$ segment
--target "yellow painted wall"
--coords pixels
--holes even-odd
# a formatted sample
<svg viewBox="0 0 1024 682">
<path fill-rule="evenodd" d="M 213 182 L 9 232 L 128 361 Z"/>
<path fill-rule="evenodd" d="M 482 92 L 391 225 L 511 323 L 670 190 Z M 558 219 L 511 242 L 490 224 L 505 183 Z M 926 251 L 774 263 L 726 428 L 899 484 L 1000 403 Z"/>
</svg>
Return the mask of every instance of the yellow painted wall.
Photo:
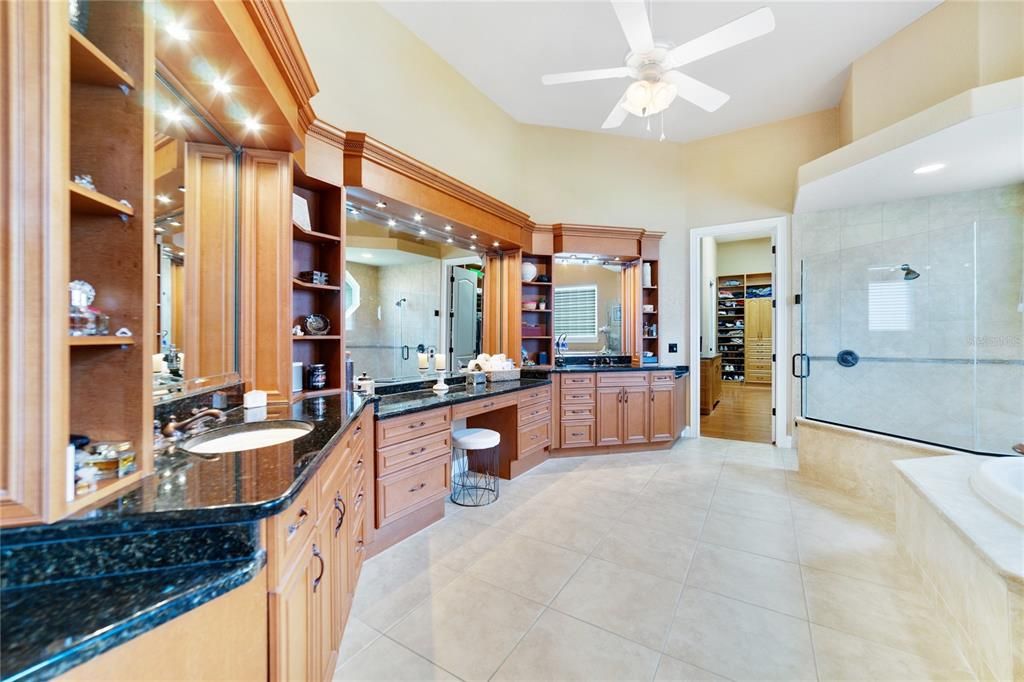
<svg viewBox="0 0 1024 682">
<path fill-rule="evenodd" d="M 844 99 L 840 104 L 841 125 L 841 138 L 844 144 L 874 132 L 971 88 L 1024 75 L 1024 4 L 1018 0 L 983 0 L 979 2 L 948 0 L 855 61 L 852 65 Z"/>
<path fill-rule="evenodd" d="M 750 274 L 771 272 L 773 263 L 773 257 L 771 253 L 771 238 L 765 238 L 718 242 L 717 247 L 717 272 L 719 276 L 734 274 Z"/>
</svg>

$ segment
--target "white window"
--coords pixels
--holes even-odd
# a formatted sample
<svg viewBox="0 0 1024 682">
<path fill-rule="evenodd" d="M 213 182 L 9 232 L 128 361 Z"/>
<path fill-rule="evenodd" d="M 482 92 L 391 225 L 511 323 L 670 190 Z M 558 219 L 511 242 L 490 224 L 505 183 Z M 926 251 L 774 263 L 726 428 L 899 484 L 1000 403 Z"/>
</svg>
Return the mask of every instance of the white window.
<svg viewBox="0 0 1024 682">
<path fill-rule="evenodd" d="M 597 287 L 593 285 L 569 287 L 556 287 L 554 293 L 554 332 L 558 337 L 565 333 L 568 341 L 587 342 L 598 342 L 598 306 Z"/>
<path fill-rule="evenodd" d="M 912 292 L 908 281 L 900 280 L 898 281 L 873 281 L 868 283 L 868 326 L 870 331 L 907 331 L 912 330 L 914 325 L 912 299 Z"/>
</svg>

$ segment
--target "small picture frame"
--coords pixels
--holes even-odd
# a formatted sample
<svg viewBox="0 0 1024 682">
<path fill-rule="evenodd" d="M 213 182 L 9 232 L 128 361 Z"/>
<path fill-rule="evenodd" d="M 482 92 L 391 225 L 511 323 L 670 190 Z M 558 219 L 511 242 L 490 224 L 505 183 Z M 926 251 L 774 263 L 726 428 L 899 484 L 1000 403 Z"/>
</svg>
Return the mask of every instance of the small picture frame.
<svg viewBox="0 0 1024 682">
<path fill-rule="evenodd" d="M 301 228 L 307 231 L 312 231 L 308 202 L 305 198 L 293 192 L 292 210 L 293 222 Z"/>
</svg>

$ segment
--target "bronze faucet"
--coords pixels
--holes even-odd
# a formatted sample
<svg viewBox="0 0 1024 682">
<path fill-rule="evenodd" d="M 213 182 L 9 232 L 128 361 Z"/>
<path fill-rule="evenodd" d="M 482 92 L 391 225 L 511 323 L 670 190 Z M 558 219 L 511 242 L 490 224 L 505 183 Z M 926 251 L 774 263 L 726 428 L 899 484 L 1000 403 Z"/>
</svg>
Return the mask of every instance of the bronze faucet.
<svg viewBox="0 0 1024 682">
<path fill-rule="evenodd" d="M 181 435 L 182 429 L 205 418 L 211 417 L 216 418 L 218 422 L 224 421 L 225 417 L 223 411 L 213 408 L 208 408 L 201 410 L 194 410 L 192 416 L 178 423 L 176 415 L 171 415 L 170 420 L 163 426 L 162 431 L 163 435 L 168 438 L 175 438 Z"/>
</svg>

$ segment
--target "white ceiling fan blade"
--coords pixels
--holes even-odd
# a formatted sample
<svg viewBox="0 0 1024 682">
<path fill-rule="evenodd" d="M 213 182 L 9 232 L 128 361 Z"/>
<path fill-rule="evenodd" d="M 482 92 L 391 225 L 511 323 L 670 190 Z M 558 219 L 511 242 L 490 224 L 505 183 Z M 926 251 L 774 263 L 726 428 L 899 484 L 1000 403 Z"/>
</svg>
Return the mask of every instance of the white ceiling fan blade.
<svg viewBox="0 0 1024 682">
<path fill-rule="evenodd" d="M 729 95 L 678 71 L 669 71 L 662 74 L 662 78 L 676 87 L 678 96 L 691 102 L 706 111 L 713 112 L 720 108 L 730 97 Z"/>
<path fill-rule="evenodd" d="M 607 129 L 618 128 L 625 120 L 629 113 L 621 106 L 621 99 L 619 103 L 618 101 L 602 125 L 602 129 Z"/>
<path fill-rule="evenodd" d="M 542 75 L 541 80 L 544 85 L 553 85 L 596 80 L 618 78 L 626 77 L 630 75 L 630 69 L 626 67 L 615 67 L 609 68 Z"/>
<path fill-rule="evenodd" d="M 764 7 L 729 23 L 671 50 L 663 62 L 664 68 L 670 69 L 685 65 L 734 46 L 771 32 L 775 27 L 775 18 L 770 8 Z"/>
<path fill-rule="evenodd" d="M 626 38 L 632 52 L 637 53 L 647 53 L 654 49 L 654 41 L 646 9 L 643 0 L 612 0 L 613 8 L 621 25 Z"/>
</svg>

